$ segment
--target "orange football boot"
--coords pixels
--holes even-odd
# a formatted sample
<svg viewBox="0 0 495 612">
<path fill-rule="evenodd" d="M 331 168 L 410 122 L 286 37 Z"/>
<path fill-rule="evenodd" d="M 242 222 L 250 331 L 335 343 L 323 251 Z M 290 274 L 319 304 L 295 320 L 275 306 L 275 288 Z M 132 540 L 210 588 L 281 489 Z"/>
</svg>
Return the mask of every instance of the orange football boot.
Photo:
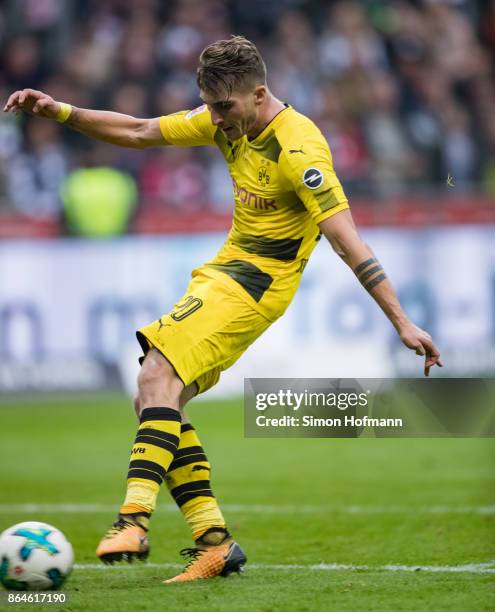
<svg viewBox="0 0 495 612">
<path fill-rule="evenodd" d="M 111 564 L 115 561 L 125 561 L 132 562 L 135 557 L 143 561 L 148 557 L 150 549 L 147 537 L 147 532 L 137 521 L 130 517 L 121 516 L 119 518 L 107 532 L 101 541 L 96 551 L 97 556 L 105 563 Z"/>
<path fill-rule="evenodd" d="M 211 578 L 218 576 L 227 576 L 233 572 L 241 573 L 247 560 L 246 556 L 240 547 L 236 542 L 229 538 L 229 540 L 216 546 L 212 546 L 205 549 L 199 548 L 187 548 L 180 551 L 182 556 L 191 558 L 181 574 L 164 581 L 164 584 L 179 583 Z"/>
</svg>

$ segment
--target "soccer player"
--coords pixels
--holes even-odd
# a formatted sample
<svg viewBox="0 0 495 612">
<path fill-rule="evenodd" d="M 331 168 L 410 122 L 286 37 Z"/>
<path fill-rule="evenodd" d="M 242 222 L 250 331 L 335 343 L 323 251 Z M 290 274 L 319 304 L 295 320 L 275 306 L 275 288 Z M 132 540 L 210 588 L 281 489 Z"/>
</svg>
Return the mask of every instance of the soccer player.
<svg viewBox="0 0 495 612">
<path fill-rule="evenodd" d="M 328 145 L 315 123 L 272 95 L 266 83 L 266 67 L 255 45 L 243 37 L 236 36 L 210 44 L 200 55 L 197 80 L 203 104 L 196 109 L 146 120 L 111 112 L 82 109 L 55 100 L 43 92 L 27 89 L 13 93 L 5 106 L 6 111 L 22 110 L 37 116 L 54 119 L 90 137 L 125 147 L 141 148 L 171 145 L 182 146 L 213 145 L 221 150 L 232 178 L 235 204 L 232 227 L 226 241 L 214 259 L 194 270 L 187 291 L 170 312 L 136 332 L 144 354 L 138 380 L 136 407 L 140 421 L 129 464 L 127 491 L 118 518 L 97 547 L 97 555 L 105 562 L 148 556 L 147 532 L 161 483 L 165 482 L 191 529 L 195 547 L 181 551 L 190 559 L 183 572 L 165 582 L 193 581 L 241 570 L 247 558 L 231 536 L 210 485 L 210 466 L 196 432 L 183 413 L 184 405 L 197 394 L 205 392 L 217 382 L 221 372 L 233 364 L 254 341 L 286 310 L 298 287 L 306 263 L 322 233 L 388 317 L 406 347 L 425 357 L 424 372 L 427 376 L 432 365 L 442 366 L 438 350 L 429 334 L 413 324 L 404 313 L 380 263 L 356 231 L 345 194 L 334 171 Z"/>
</svg>

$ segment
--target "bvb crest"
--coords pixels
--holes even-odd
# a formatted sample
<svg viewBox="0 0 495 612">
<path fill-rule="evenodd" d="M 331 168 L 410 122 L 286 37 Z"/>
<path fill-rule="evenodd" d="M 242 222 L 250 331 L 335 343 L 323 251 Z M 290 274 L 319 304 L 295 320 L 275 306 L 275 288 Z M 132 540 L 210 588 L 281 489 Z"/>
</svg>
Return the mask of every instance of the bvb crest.
<svg viewBox="0 0 495 612">
<path fill-rule="evenodd" d="M 269 185 L 270 181 L 269 167 L 270 163 L 269 161 L 263 160 L 261 165 L 258 169 L 258 182 L 260 186 L 265 187 Z"/>
</svg>

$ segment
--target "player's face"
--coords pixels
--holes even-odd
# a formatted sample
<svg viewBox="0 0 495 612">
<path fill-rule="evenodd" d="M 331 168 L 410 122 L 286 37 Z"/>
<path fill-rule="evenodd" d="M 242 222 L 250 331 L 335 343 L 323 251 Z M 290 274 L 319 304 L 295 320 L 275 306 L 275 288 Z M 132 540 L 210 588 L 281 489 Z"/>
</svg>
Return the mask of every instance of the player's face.
<svg viewBox="0 0 495 612">
<path fill-rule="evenodd" d="M 251 131 L 258 118 L 259 108 L 266 91 L 263 86 L 258 86 L 255 90 L 248 93 L 244 93 L 233 91 L 230 96 L 220 97 L 216 97 L 201 91 L 201 97 L 208 107 L 210 111 L 213 124 L 221 129 L 225 136 L 231 141 L 236 140 Z"/>
</svg>

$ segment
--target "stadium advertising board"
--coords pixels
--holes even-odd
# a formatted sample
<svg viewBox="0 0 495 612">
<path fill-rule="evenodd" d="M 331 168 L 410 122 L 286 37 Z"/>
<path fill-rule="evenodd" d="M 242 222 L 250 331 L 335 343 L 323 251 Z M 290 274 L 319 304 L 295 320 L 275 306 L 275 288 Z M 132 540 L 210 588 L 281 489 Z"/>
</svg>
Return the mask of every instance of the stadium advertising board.
<svg viewBox="0 0 495 612">
<path fill-rule="evenodd" d="M 130 390 L 134 387 L 139 348 L 134 336 L 136 328 L 162 316 L 183 294 L 191 269 L 213 256 L 223 238 L 220 234 L 176 237 L 128 237 L 110 241 L 89 241 L 70 239 L 30 242 L 18 240 L 4 241 L 0 246 L 0 391 L 71 389 L 96 389 L 122 385 Z M 209 395 L 242 394 L 244 377 L 373 377 L 420 376 L 418 359 L 403 348 L 390 325 L 349 271 L 322 240 L 304 273 L 299 290 L 286 315 L 274 324 L 222 378 L 221 382 Z M 447 366 L 441 374 L 451 376 L 490 376 L 495 372 L 495 229 L 473 226 L 408 230 L 394 228 L 365 230 L 364 234 L 388 272 L 409 315 L 419 325 L 428 329 L 441 347 Z"/>
</svg>

